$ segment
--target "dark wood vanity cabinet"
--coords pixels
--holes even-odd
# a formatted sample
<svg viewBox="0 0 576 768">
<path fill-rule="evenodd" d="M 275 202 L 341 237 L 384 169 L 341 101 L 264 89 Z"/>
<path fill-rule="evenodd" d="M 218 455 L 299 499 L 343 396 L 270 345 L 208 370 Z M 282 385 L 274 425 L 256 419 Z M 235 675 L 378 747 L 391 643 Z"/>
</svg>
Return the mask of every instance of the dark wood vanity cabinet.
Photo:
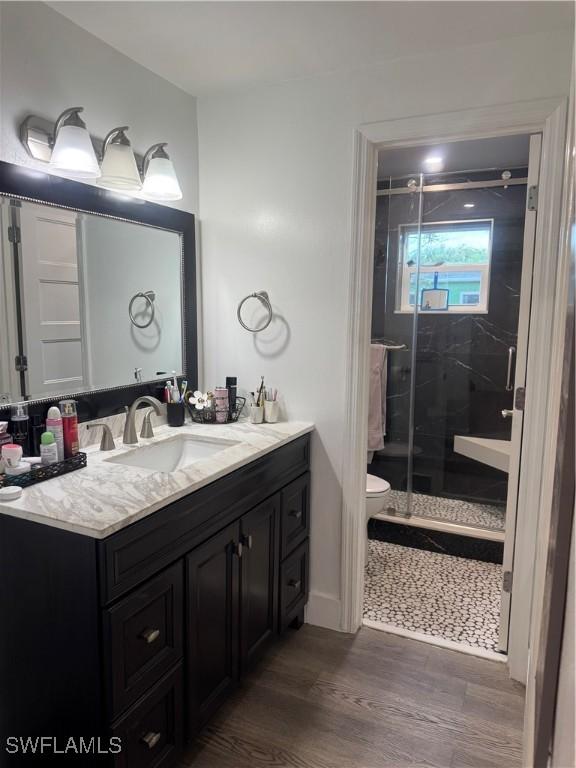
<svg viewBox="0 0 576 768">
<path fill-rule="evenodd" d="M 61 740 L 74 736 L 99 736 L 104 744 L 113 736 L 122 741 L 120 753 L 89 755 L 77 765 L 123 768 L 164 768 L 176 763 L 187 742 L 191 741 L 281 631 L 301 625 L 308 594 L 309 550 L 309 435 L 303 436 L 101 541 L 0 514 L 0 593 L 7 632 L 0 636 L 1 736 L 51 734 Z M 0 755 L 0 767 L 29 764 L 20 755 Z M 62 765 L 62 756 L 54 756 L 51 764 Z"/>
</svg>

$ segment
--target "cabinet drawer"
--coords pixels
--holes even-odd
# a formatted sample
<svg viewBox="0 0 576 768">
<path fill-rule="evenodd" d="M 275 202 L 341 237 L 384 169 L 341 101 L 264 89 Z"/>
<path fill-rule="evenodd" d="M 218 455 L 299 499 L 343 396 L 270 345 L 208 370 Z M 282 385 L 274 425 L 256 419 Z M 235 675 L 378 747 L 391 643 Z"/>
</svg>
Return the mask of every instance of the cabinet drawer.
<svg viewBox="0 0 576 768">
<path fill-rule="evenodd" d="M 306 473 L 283 489 L 281 493 L 281 558 L 283 559 L 309 536 L 309 505 L 310 483 L 310 473 Z"/>
<path fill-rule="evenodd" d="M 302 544 L 281 564 L 280 581 L 280 631 L 283 631 L 302 610 L 307 601 L 308 595 L 309 569 L 309 541 L 307 540 Z"/>
<path fill-rule="evenodd" d="M 107 652 L 109 689 L 112 717 L 116 716 L 139 697 L 181 658 L 183 649 L 183 563 L 180 561 L 150 580 L 111 608 L 104 611 L 104 646 Z"/>
<path fill-rule="evenodd" d="M 160 680 L 149 693 L 128 711 L 125 716 L 114 724 L 112 728 L 113 735 L 121 739 L 121 752 L 115 757 L 114 768 L 166 768 L 175 764 L 183 749 L 183 726 L 182 669 L 179 665 L 175 670 Z"/>
</svg>

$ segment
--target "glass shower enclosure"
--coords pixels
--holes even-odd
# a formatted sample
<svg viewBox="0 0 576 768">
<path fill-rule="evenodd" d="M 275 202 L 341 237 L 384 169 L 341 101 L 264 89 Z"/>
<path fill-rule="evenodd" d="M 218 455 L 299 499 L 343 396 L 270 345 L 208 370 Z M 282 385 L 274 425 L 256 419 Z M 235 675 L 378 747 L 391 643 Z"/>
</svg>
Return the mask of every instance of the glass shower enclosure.
<svg viewBox="0 0 576 768">
<path fill-rule="evenodd" d="M 386 347 L 384 429 L 384 448 L 375 453 L 367 470 L 387 480 L 391 486 L 385 516 L 439 529 L 504 540 L 507 479 L 514 383 L 513 379 L 519 319 L 528 156 L 524 165 L 429 173 L 417 172 L 380 177 L 377 191 L 372 340 Z"/>
</svg>

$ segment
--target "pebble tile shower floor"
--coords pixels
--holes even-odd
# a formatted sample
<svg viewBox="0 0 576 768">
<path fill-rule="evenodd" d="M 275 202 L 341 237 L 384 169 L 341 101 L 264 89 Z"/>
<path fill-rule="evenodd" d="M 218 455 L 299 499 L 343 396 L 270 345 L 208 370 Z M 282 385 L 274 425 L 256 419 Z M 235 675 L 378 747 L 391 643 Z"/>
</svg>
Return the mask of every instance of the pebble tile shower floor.
<svg viewBox="0 0 576 768">
<path fill-rule="evenodd" d="M 364 618 L 490 651 L 497 651 L 499 623 L 501 578 L 502 569 L 500 565 L 410 548 L 377 540 L 368 540 L 369 551 L 364 590 Z"/>
<path fill-rule="evenodd" d="M 458 499 L 450 499 L 426 494 L 414 493 L 412 503 L 413 515 L 443 521 L 492 530 L 505 531 L 505 510 L 504 506 L 476 503 Z M 394 507 L 401 512 L 407 510 L 407 495 L 405 491 L 390 490 L 386 496 L 387 506 Z"/>
</svg>

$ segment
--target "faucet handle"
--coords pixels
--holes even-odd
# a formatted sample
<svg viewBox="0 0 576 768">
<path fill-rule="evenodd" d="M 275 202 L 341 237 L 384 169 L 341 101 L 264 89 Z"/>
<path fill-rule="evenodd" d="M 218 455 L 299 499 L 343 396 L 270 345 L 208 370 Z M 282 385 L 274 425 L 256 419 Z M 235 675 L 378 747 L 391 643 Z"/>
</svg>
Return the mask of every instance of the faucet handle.
<svg viewBox="0 0 576 768">
<path fill-rule="evenodd" d="M 100 451 L 107 451 L 114 450 L 116 446 L 114 440 L 110 427 L 106 424 L 102 422 L 94 422 L 86 425 L 86 429 L 92 429 L 98 427 L 102 427 L 103 429 L 101 441 L 100 446 Z"/>
<path fill-rule="evenodd" d="M 151 423 L 152 409 L 148 409 L 144 417 L 140 434 L 140 438 L 153 438 L 154 436 L 153 428 Z"/>
</svg>

